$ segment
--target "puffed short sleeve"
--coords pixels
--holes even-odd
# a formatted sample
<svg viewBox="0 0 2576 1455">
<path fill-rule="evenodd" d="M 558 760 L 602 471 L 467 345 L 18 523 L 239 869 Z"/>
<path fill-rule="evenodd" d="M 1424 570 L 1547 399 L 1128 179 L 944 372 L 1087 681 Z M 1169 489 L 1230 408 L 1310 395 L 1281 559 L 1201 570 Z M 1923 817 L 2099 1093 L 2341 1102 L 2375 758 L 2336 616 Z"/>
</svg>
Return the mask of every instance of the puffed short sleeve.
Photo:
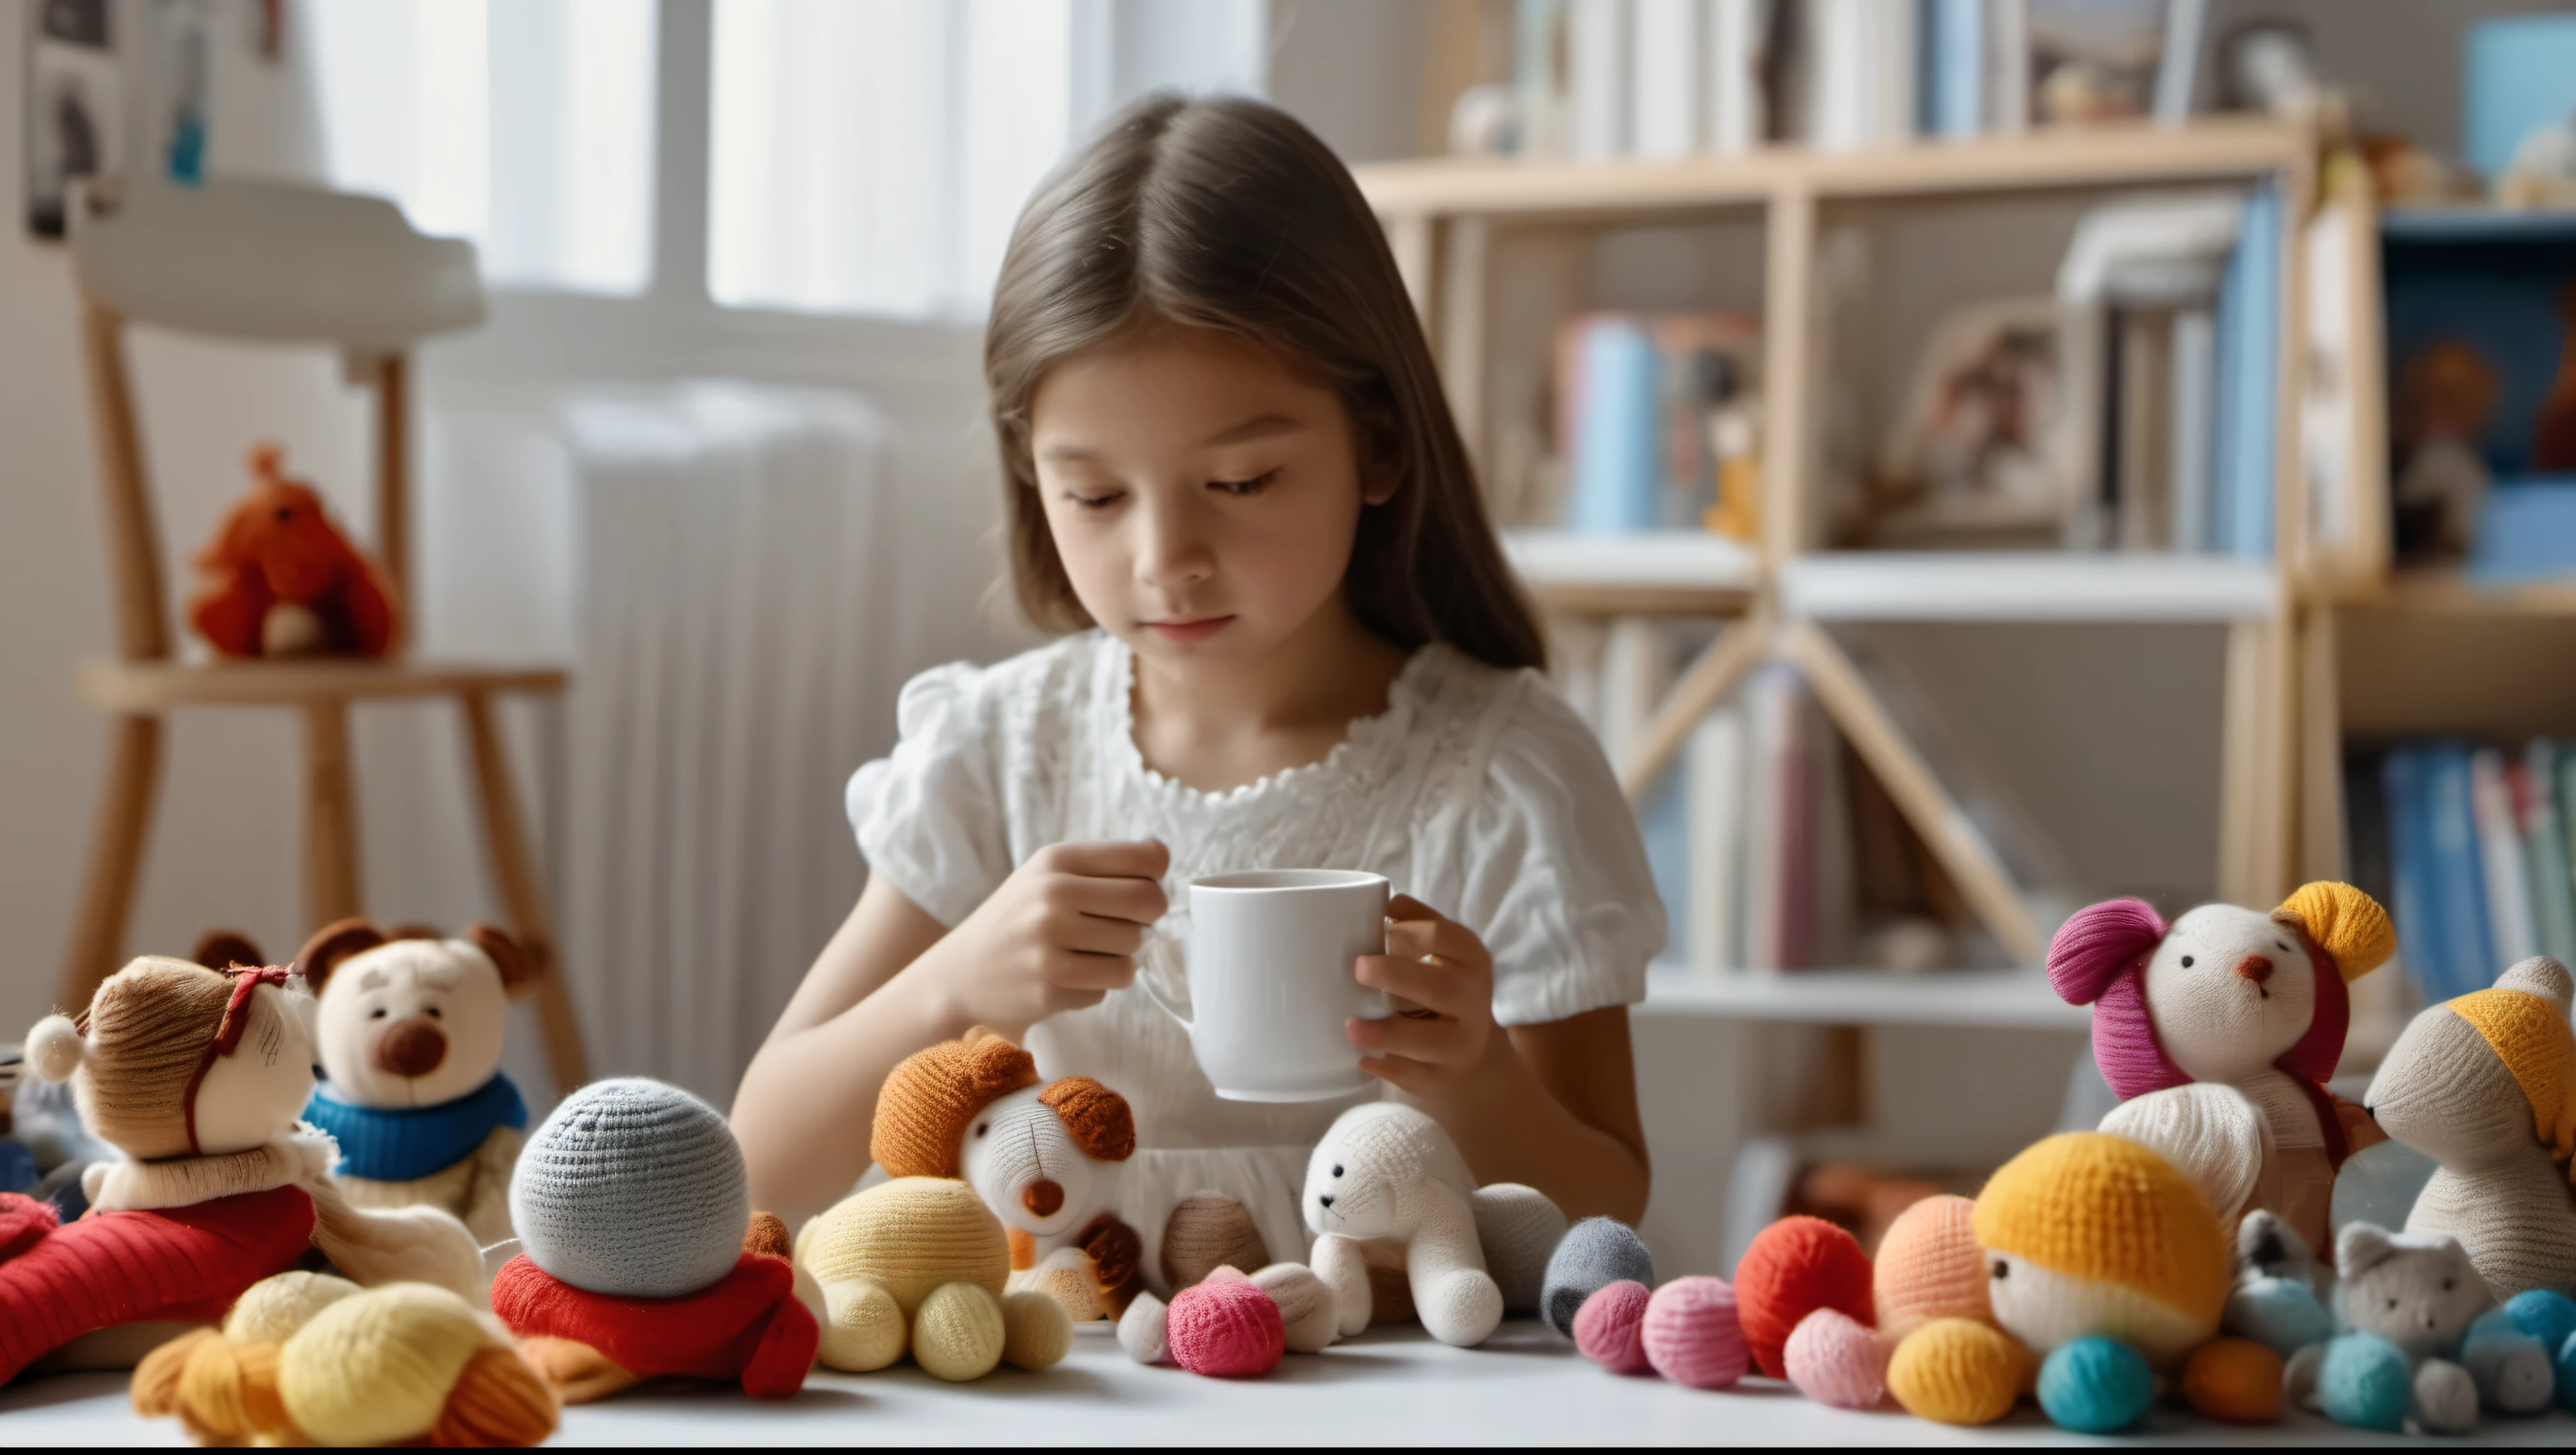
<svg viewBox="0 0 2576 1455">
<path fill-rule="evenodd" d="M 1495 962 L 1495 1018 L 1504 1025 L 1542 1023 L 1645 998 L 1647 966 L 1666 944 L 1666 913 L 1654 885 L 1635 817 L 1593 732 L 1552 689 L 1532 673 L 1494 737 L 1482 784 L 1455 830 L 1458 918 L 1481 935 Z"/>
<path fill-rule="evenodd" d="M 997 783 L 996 709 L 990 671 L 959 662 L 923 672 L 906 684 L 898 704 L 899 741 L 890 755 L 859 767 L 846 786 L 846 809 L 861 852 L 873 874 L 883 876 L 930 916 L 953 928 L 998 887 L 1012 869 L 1004 802 Z"/>
</svg>

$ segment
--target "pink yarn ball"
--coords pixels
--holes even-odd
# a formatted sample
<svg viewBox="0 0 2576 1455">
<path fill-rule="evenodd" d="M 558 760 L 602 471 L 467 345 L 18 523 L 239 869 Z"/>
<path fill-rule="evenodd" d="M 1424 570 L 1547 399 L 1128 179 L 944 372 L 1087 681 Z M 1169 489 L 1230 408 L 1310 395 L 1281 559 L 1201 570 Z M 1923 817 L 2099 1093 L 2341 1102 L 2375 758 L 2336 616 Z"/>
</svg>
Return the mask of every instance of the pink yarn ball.
<svg viewBox="0 0 2576 1455">
<path fill-rule="evenodd" d="M 1735 1289 L 1726 1280 L 1704 1276 L 1686 1276 L 1672 1280 L 1653 1292 L 1644 1313 L 1640 1331 L 1643 1352 L 1653 1368 L 1667 1378 L 1693 1388 L 1713 1389 L 1733 1386 L 1749 1370 L 1750 1358 L 1740 1320 Z"/>
<path fill-rule="evenodd" d="M 1271 1296 L 1237 1270 L 1222 1266 L 1201 1282 L 1174 1295 L 1167 1312 L 1167 1349 L 1174 1362 L 1190 1372 L 1217 1377 L 1247 1377 L 1265 1374 L 1279 1362 L 1285 1350 L 1284 1321 Z"/>
<path fill-rule="evenodd" d="M 1599 1288 L 1581 1305 L 1571 1327 L 1578 1350 L 1613 1373 L 1627 1374 L 1642 1373 L 1650 1367 L 1642 1341 L 1642 1327 L 1652 1295 L 1642 1283 L 1622 1279 Z"/>
<path fill-rule="evenodd" d="M 1788 1380 L 1800 1391 L 1819 1403 L 1853 1410 L 1876 1407 L 1885 1393 L 1889 1350 L 1877 1332 L 1836 1309 L 1826 1308 L 1811 1312 L 1790 1335 L 1783 1352 Z"/>
</svg>

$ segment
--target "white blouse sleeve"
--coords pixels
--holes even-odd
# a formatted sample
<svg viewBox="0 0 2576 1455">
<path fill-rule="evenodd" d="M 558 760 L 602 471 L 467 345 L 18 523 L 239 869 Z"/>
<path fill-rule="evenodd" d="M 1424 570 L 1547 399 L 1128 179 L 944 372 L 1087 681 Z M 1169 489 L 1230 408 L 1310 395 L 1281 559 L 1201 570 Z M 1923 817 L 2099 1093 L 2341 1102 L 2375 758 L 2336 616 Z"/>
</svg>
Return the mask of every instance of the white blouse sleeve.
<svg viewBox="0 0 2576 1455">
<path fill-rule="evenodd" d="M 1483 937 L 1495 966 L 1494 1012 L 1501 1025 L 1542 1023 L 1644 999 L 1647 965 L 1666 945 L 1666 915 L 1652 878 L 1636 821 L 1596 737 L 1555 691 L 1533 675 L 1494 741 L 1481 790 L 1464 815 L 1459 918 Z"/>
<path fill-rule="evenodd" d="M 862 765 L 847 782 L 846 809 L 860 850 L 870 868 L 943 925 L 954 927 L 996 889 L 1011 871 L 1005 808 L 997 781 L 996 706 L 987 671 L 963 662 L 924 671 L 905 686 L 898 707 L 899 741 L 890 756 Z"/>
</svg>

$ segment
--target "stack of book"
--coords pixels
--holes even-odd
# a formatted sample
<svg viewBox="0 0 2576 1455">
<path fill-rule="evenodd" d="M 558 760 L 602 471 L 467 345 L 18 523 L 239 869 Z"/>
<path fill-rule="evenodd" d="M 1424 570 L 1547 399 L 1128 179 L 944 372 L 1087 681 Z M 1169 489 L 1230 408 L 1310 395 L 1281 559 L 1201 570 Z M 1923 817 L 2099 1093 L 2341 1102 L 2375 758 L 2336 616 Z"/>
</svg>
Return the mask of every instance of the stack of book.
<svg viewBox="0 0 2576 1455">
<path fill-rule="evenodd" d="M 2389 904 L 2399 932 L 2401 965 L 2428 1002 L 2483 989 L 2511 963 L 2538 953 L 2576 964 L 2576 878 L 2571 878 L 2571 829 L 2576 829 L 2576 743 L 2537 737 L 2517 749 L 2446 739 L 2408 742 L 2346 753 L 2348 848 L 2354 883 Z"/>
<path fill-rule="evenodd" d="M 1754 399 L 1751 383 L 1761 347 L 1757 319 L 1726 313 L 1649 315 L 1601 311 L 1575 317 L 1562 330 L 1558 350 L 1556 440 L 1566 467 L 1563 525 L 1590 532 L 1709 528 L 1749 539 L 1755 518 Z"/>
</svg>

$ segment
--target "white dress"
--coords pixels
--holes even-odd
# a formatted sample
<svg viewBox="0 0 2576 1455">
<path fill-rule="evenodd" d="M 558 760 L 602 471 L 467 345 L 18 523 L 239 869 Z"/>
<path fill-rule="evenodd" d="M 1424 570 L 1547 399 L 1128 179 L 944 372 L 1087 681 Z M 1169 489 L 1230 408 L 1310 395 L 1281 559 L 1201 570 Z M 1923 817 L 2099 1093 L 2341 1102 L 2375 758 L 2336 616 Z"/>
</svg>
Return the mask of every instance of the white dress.
<svg viewBox="0 0 2576 1455">
<path fill-rule="evenodd" d="M 1091 630 L 985 668 L 960 663 L 921 673 L 902 692 L 896 750 L 858 769 L 847 786 L 847 811 L 867 863 L 942 924 L 957 925 L 1034 852 L 1055 842 L 1160 839 L 1172 853 L 1164 888 L 1172 904 L 1138 967 L 1172 1000 L 1185 1006 L 1186 883 L 1213 872 L 1295 867 L 1367 870 L 1478 933 L 1495 960 L 1494 1016 L 1503 1025 L 1549 1022 L 1643 998 L 1647 963 L 1663 947 L 1666 927 L 1634 819 L 1594 736 L 1537 671 L 1494 669 L 1440 643 L 1416 651 L 1393 683 L 1385 713 L 1357 721 L 1325 758 L 1222 793 L 1198 792 L 1149 769 L 1133 739 L 1131 652 L 1111 635 Z M 1091 1075 L 1130 1101 L 1139 1147 L 1121 1180 L 1120 1215 L 1142 1235 L 1148 1280 L 1159 1284 L 1159 1236 L 1171 1205 L 1203 1188 L 1233 1195 L 1250 1209 L 1274 1259 L 1303 1259 L 1308 1239 L 1296 1208 L 1308 1150 L 1350 1100 L 1281 1105 L 1220 1100 L 1194 1059 L 1186 1034 L 1135 986 L 1033 1026 L 1027 1039 L 1043 1076 Z"/>
</svg>

